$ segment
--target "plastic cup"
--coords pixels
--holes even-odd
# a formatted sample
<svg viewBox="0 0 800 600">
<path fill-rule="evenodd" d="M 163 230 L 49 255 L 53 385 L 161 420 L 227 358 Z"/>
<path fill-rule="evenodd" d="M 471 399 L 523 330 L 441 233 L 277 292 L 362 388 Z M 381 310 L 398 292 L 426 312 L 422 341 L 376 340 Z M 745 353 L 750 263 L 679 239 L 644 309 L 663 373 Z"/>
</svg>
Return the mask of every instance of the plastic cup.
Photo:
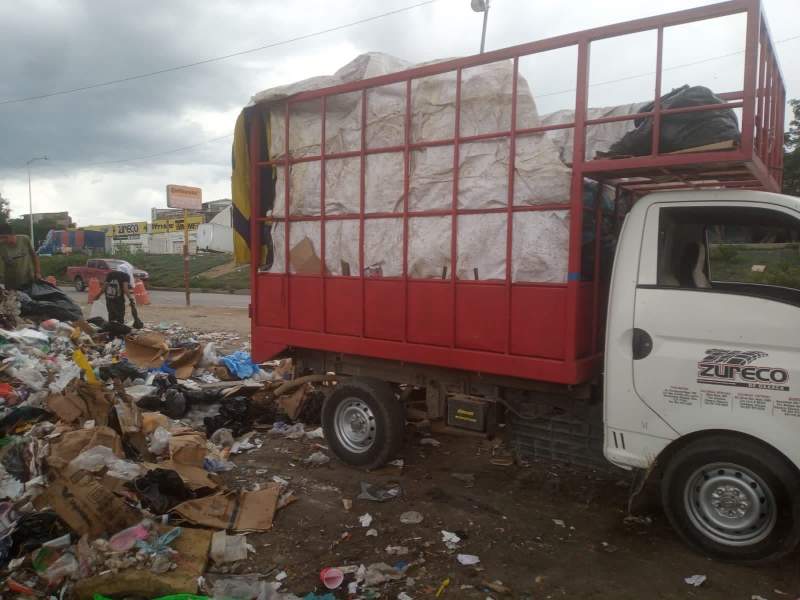
<svg viewBox="0 0 800 600">
<path fill-rule="evenodd" d="M 344 580 L 344 575 L 341 569 L 329 567 L 324 569 L 320 573 L 320 580 L 327 589 L 334 590 L 341 586 Z"/>
</svg>

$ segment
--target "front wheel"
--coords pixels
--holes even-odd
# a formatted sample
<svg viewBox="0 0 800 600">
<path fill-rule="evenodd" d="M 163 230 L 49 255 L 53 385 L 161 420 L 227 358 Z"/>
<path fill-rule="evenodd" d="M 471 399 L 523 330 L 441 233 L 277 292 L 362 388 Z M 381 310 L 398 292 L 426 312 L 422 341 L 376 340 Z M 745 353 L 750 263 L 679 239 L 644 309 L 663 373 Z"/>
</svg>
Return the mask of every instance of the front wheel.
<svg viewBox="0 0 800 600">
<path fill-rule="evenodd" d="M 377 468 L 392 458 L 399 450 L 402 443 L 405 421 L 403 408 L 388 384 L 378 380 L 364 378 L 350 380 L 337 386 L 324 402 L 322 410 L 322 426 L 327 440 L 333 453 L 341 460 L 350 465 L 369 468 Z"/>
<path fill-rule="evenodd" d="M 684 540 L 705 554 L 724 560 L 755 563 L 777 559 L 794 549 L 800 539 L 800 524 L 793 508 L 793 500 L 800 488 L 797 474 L 785 458 L 775 451 L 749 438 L 726 435 L 715 435 L 697 441 L 678 451 L 667 465 L 662 482 L 662 500 L 668 519 Z"/>
<path fill-rule="evenodd" d="M 74 280 L 74 287 L 77 292 L 82 292 L 84 291 L 86 286 L 85 285 L 84 281 L 80 276 L 76 276 Z"/>
</svg>

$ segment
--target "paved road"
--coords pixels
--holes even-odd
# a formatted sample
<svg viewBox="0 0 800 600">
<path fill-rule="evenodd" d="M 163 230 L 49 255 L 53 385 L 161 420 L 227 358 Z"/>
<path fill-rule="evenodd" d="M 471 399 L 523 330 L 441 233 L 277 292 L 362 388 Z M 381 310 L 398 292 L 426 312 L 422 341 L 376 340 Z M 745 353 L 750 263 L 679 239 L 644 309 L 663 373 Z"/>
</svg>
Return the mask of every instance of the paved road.
<svg viewBox="0 0 800 600">
<path fill-rule="evenodd" d="M 200 307 L 241 308 L 247 309 L 251 296 L 242 294 L 193 293 L 191 295 L 191 305 Z M 151 304 L 155 306 L 185 306 L 185 297 L 184 292 L 164 291 L 149 291 Z M 85 304 L 87 299 L 87 292 L 79 293 L 69 288 L 65 289 L 72 299 L 81 304 Z"/>
</svg>

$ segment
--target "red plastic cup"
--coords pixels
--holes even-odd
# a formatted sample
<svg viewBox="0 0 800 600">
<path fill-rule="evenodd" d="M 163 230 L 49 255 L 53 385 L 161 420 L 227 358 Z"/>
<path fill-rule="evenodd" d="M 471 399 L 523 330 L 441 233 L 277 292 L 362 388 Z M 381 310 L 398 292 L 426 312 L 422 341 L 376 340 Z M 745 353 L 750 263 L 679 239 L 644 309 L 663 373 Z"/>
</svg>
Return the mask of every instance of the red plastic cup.
<svg viewBox="0 0 800 600">
<path fill-rule="evenodd" d="M 341 586 L 344 580 L 344 575 L 341 569 L 329 567 L 323 569 L 320 573 L 320 580 L 327 589 L 334 590 Z"/>
</svg>

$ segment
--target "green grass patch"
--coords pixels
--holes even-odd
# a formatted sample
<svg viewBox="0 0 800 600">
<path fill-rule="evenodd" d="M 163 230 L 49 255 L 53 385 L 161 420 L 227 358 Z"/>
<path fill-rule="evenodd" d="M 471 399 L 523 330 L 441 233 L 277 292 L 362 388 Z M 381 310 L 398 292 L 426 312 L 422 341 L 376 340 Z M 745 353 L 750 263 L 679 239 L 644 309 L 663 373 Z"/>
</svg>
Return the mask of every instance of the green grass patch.
<svg viewBox="0 0 800 600">
<path fill-rule="evenodd" d="M 716 244 L 711 247 L 710 259 L 711 269 L 711 277 L 712 281 L 764 284 L 800 289 L 800 244 Z M 763 265 L 765 268 L 763 272 L 752 271 L 754 265 Z"/>
<path fill-rule="evenodd" d="M 230 262 L 232 258 L 230 254 L 214 253 L 193 255 L 189 257 L 190 284 L 192 288 L 199 288 L 217 290 L 233 290 L 249 288 L 249 270 L 247 266 L 216 278 L 203 277 L 201 274 L 213 268 Z M 168 287 L 179 288 L 183 287 L 183 255 L 117 254 L 106 258 L 126 260 L 136 267 L 149 273 L 148 287 Z M 89 256 L 80 254 L 40 257 L 43 276 L 54 275 L 59 281 L 65 281 L 67 267 L 84 265 Z"/>
</svg>

